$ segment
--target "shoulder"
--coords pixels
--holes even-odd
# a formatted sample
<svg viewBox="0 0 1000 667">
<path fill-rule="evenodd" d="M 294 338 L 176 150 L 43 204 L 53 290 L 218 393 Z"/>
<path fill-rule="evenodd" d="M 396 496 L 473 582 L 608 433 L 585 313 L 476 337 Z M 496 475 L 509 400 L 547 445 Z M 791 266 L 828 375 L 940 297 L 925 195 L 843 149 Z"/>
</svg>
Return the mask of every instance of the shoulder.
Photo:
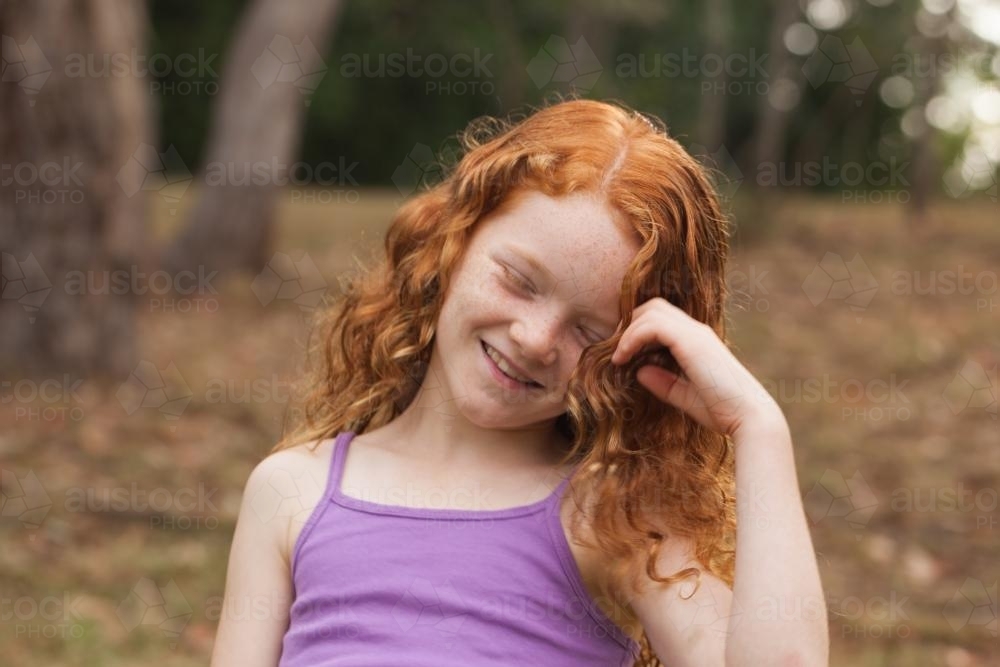
<svg viewBox="0 0 1000 667">
<path fill-rule="evenodd" d="M 306 476 L 313 479 L 325 481 L 329 470 L 324 464 L 330 463 L 334 440 L 328 439 L 321 441 L 310 441 L 271 453 L 258 463 L 252 470 L 247 482 L 246 491 L 265 492 L 271 489 L 280 489 Z"/>
<path fill-rule="evenodd" d="M 310 441 L 271 453 L 258 463 L 251 472 L 245 487 L 241 512 L 250 514 L 277 542 L 283 556 L 289 558 L 296 539 L 305 523 L 321 499 L 326 488 L 332 456 L 334 438 L 318 441 Z"/>
</svg>

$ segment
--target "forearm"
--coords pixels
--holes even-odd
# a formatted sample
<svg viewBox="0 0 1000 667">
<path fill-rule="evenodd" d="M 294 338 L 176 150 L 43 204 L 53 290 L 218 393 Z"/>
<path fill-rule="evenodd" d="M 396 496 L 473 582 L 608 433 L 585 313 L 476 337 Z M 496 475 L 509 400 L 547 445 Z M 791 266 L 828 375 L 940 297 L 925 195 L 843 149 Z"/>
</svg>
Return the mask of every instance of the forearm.
<svg viewBox="0 0 1000 667">
<path fill-rule="evenodd" d="M 726 640 L 726 667 L 767 664 L 827 665 L 829 646 L 826 608 L 816 560 L 797 481 L 791 438 L 786 422 L 782 419 L 746 431 L 735 438 L 737 536 L 733 607 Z M 782 662 L 782 656 L 788 656 L 788 663 Z"/>
</svg>

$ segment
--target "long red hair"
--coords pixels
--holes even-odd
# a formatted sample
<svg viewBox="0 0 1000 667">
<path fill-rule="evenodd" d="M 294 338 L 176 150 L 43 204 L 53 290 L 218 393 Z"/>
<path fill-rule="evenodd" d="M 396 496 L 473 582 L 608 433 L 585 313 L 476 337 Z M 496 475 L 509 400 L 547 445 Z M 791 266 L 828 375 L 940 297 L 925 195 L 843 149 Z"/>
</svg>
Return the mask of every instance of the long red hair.
<svg viewBox="0 0 1000 667">
<path fill-rule="evenodd" d="M 652 361 L 678 372 L 677 364 L 665 350 L 647 351 L 620 368 L 609 361 L 635 307 L 654 296 L 666 299 L 725 338 L 726 268 L 729 226 L 706 170 L 667 133 L 663 122 L 616 103 L 571 99 L 549 104 L 520 120 L 476 119 L 460 135 L 463 152 L 437 184 L 413 196 L 399 208 L 385 237 L 385 254 L 342 281 L 342 294 L 321 314 L 310 349 L 321 357 L 303 380 L 301 419 L 273 450 L 329 438 L 346 429 L 360 433 L 389 423 L 411 403 L 425 375 L 444 292 L 477 222 L 522 189 L 534 189 L 553 197 L 580 191 L 599 193 L 634 231 L 641 247 L 622 284 L 620 306 L 623 320 L 611 339 L 586 347 L 568 384 L 567 409 L 556 425 L 573 443 L 565 458 L 580 463 L 570 485 L 578 509 L 571 530 L 575 539 L 599 548 L 617 581 L 628 582 L 626 597 L 640 589 L 640 571 L 665 584 L 698 574 L 696 567 L 664 575 L 655 568 L 662 543 L 673 535 L 693 539 L 700 564 L 732 586 L 735 531 L 734 477 L 731 441 L 655 398 L 635 381 L 635 370 Z"/>
</svg>

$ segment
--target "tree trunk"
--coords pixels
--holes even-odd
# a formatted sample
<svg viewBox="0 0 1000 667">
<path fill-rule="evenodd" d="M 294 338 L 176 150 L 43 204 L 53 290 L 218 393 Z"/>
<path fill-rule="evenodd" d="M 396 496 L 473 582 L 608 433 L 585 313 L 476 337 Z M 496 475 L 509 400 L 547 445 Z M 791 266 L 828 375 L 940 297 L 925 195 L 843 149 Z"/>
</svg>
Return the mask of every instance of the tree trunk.
<svg viewBox="0 0 1000 667">
<path fill-rule="evenodd" d="M 727 70 L 723 67 L 717 80 L 711 82 L 713 90 L 707 94 L 703 91 L 701 95 L 702 104 L 699 116 L 698 136 L 701 144 L 711 151 L 715 151 L 725 140 L 725 122 L 727 97 L 724 90 L 728 82 Z M 730 48 L 731 32 L 730 8 L 727 0 L 706 0 L 704 8 L 706 54 L 728 54 Z"/>
<path fill-rule="evenodd" d="M 765 164 L 776 164 L 782 159 L 785 148 L 789 111 L 778 109 L 771 102 L 768 95 L 762 95 L 758 105 L 758 137 L 755 154 L 755 172 Z M 802 78 L 794 74 L 795 60 L 785 47 L 783 36 L 788 27 L 796 20 L 799 10 L 795 0 L 773 0 L 774 9 L 768 47 L 768 67 L 771 75 L 769 81 L 771 85 L 782 79 L 796 80 Z"/>
<path fill-rule="evenodd" d="M 527 65 L 523 57 L 523 49 L 519 33 L 518 20 L 509 0 L 490 0 L 488 7 L 489 15 L 496 32 L 498 43 L 504 55 L 504 68 L 501 72 L 497 97 L 500 109 L 505 112 L 519 108 L 525 100 L 525 90 L 523 85 L 525 69 Z"/>
<path fill-rule="evenodd" d="M 937 183 L 940 176 L 939 160 L 934 147 L 934 134 L 922 115 L 918 133 L 912 140 L 912 159 L 909 173 L 910 191 L 911 196 L 907 212 L 910 226 L 914 231 L 923 232 L 927 223 L 929 199 L 937 189 Z M 938 92 L 940 85 L 939 67 L 933 67 L 927 76 L 915 77 L 915 107 L 923 111 L 928 103 Z M 947 49 L 943 37 L 925 37 L 919 34 L 914 36 L 917 46 L 914 53 L 919 57 L 926 57 L 930 63 L 938 63 Z"/>
<path fill-rule="evenodd" d="M 0 246 L 3 279 L 0 288 L 0 372 L 35 377 L 91 376 L 104 373 L 124 378 L 135 365 L 134 330 L 135 294 L 102 294 L 80 285 L 104 286 L 107 271 L 137 272 L 144 265 L 146 231 L 142 197 L 130 199 L 115 179 L 141 142 L 150 142 L 149 83 L 132 76 L 111 76 L 70 70 L 72 58 L 86 57 L 99 64 L 109 54 L 142 53 L 146 20 L 144 4 L 128 0 L 89 0 L 70 4 L 59 0 L 13 0 L 0 3 L 0 33 L 3 37 L 4 73 L 0 88 Z"/>
<path fill-rule="evenodd" d="M 172 274 L 182 270 L 228 271 L 245 269 L 258 273 L 268 261 L 273 235 L 278 179 L 289 177 L 288 170 L 298 150 L 302 125 L 310 97 L 327 70 L 318 50 L 326 43 L 340 6 L 340 0 L 255 0 L 241 19 L 225 63 L 218 99 L 215 103 L 205 162 L 201 169 L 197 199 L 187 224 L 162 256 L 163 267 Z"/>
</svg>

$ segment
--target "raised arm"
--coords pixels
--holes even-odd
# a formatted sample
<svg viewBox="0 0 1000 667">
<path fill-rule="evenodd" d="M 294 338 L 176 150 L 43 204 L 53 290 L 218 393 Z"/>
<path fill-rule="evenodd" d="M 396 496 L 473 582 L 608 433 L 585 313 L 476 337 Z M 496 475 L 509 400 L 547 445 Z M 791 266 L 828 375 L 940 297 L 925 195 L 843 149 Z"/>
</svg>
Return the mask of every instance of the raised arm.
<svg viewBox="0 0 1000 667">
<path fill-rule="evenodd" d="M 735 577 L 732 592 L 720 580 L 703 573 L 703 585 L 688 600 L 684 582 L 669 587 L 653 586 L 631 603 L 649 637 L 653 649 L 662 660 L 677 665 L 755 666 L 760 664 L 817 667 L 828 663 L 829 643 L 826 609 L 822 586 L 798 486 L 790 431 L 779 405 L 736 358 L 714 330 L 658 296 L 637 307 L 611 361 L 624 363 L 646 344 L 667 346 L 683 372 L 679 375 L 652 364 L 637 369 L 636 379 L 660 400 L 683 411 L 704 426 L 730 437 L 735 450 L 736 515 L 737 523 Z M 667 573 L 694 563 L 691 545 L 677 540 L 662 555 Z"/>
</svg>

